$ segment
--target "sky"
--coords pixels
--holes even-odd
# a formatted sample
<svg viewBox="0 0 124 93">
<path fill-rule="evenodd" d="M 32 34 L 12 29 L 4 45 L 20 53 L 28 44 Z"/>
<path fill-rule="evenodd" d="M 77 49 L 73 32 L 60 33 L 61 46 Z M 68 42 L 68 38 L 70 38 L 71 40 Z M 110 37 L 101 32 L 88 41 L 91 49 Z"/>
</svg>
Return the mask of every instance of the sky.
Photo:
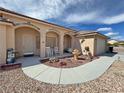
<svg viewBox="0 0 124 93">
<path fill-rule="evenodd" d="M 83 30 L 86 31 L 86 30 L 91 31 L 97 31 L 110 37 L 112 38 L 110 39 L 120 40 L 124 40 L 124 0 L 0 0 L 0 7 L 2 7 L 25 15 L 39 19 L 53 23 L 63 26 L 79 31 Z"/>
</svg>

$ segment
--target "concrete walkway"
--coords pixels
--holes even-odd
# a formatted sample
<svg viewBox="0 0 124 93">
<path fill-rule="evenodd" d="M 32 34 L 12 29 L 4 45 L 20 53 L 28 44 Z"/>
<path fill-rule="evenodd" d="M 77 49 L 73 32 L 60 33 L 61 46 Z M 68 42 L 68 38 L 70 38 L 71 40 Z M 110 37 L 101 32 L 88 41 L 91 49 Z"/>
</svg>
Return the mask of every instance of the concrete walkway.
<svg viewBox="0 0 124 93">
<path fill-rule="evenodd" d="M 77 67 L 71 68 L 56 68 L 44 65 L 39 62 L 39 58 L 38 57 L 24 58 L 17 60 L 17 62 L 21 62 L 22 64 L 22 69 L 24 73 L 28 76 L 32 78 L 40 81 L 43 82 L 54 84 L 69 84 L 82 83 L 88 81 L 93 80 L 97 78 L 103 74 L 111 65 L 116 59 L 117 61 L 118 55 L 116 55 L 112 57 L 105 56 L 101 56 L 99 59 L 97 59 L 91 62 Z"/>
<path fill-rule="evenodd" d="M 124 53 L 119 53 L 118 55 L 117 53 L 114 57 L 114 59 L 116 59 L 124 62 Z"/>
</svg>

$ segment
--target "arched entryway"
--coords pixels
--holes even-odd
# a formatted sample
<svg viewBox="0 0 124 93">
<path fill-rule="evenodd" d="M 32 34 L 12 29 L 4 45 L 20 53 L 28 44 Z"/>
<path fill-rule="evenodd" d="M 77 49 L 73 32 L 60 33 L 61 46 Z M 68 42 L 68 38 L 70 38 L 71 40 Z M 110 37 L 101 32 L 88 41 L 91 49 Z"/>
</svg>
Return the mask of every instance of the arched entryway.
<svg viewBox="0 0 124 93">
<path fill-rule="evenodd" d="M 47 32 L 46 35 L 46 55 L 47 57 L 54 56 L 58 51 L 59 53 L 59 34 L 55 32 L 51 31 L 49 32 Z"/>
<path fill-rule="evenodd" d="M 15 29 L 15 48 L 18 53 L 19 56 L 23 56 L 25 53 L 29 53 L 30 54 L 31 53 L 35 55 L 38 55 L 39 57 L 40 53 L 40 32 L 30 27 L 19 27 Z"/>
<path fill-rule="evenodd" d="M 64 34 L 64 52 L 69 51 L 67 50 L 71 49 L 72 45 L 71 47 L 72 43 L 71 45 L 72 41 L 72 39 L 70 35 L 66 34 L 65 36 Z"/>
</svg>

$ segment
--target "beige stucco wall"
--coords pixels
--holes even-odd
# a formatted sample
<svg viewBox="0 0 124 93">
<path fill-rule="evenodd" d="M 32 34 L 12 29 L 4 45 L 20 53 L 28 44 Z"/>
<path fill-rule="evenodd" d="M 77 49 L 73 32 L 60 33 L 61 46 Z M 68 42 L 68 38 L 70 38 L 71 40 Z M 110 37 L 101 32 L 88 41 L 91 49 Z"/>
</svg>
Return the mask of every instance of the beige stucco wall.
<svg viewBox="0 0 124 93">
<path fill-rule="evenodd" d="M 95 44 L 94 40 L 95 40 L 93 36 L 87 36 L 89 37 L 81 38 L 80 41 L 81 49 L 82 53 L 84 53 L 85 47 L 89 47 L 91 54 L 94 55 L 94 42 Z M 81 43 L 82 40 L 83 40 L 85 41 Z"/>
<path fill-rule="evenodd" d="M 98 55 L 100 55 L 106 52 L 106 46 L 107 42 L 106 39 L 99 36 L 97 36 L 96 39 L 96 50 L 95 54 Z"/>
<path fill-rule="evenodd" d="M 6 42 L 7 46 L 5 47 L 10 48 L 14 48 L 15 50 L 15 33 L 14 28 L 13 28 L 10 26 L 6 26 L 6 33 L 7 31 L 6 36 L 7 38 L 6 39 L 7 41 Z"/>
<path fill-rule="evenodd" d="M 4 25 L 0 24 L 0 64 L 6 63 L 6 59 L 5 61 L 6 57 L 6 25 Z"/>
<path fill-rule="evenodd" d="M 75 36 L 74 41 L 73 49 L 74 47 L 74 49 L 78 49 L 78 50 L 82 51 L 81 48 L 80 38 L 76 38 Z"/>
<path fill-rule="evenodd" d="M 95 49 L 94 51 L 95 40 L 94 37 L 88 36 L 90 37 L 85 37 L 75 38 L 75 41 L 74 48 L 79 49 L 82 53 L 83 54 L 86 46 L 88 46 L 90 50 L 90 51 L 92 54 L 93 56 L 94 54 Z M 80 42 L 83 40 L 84 40 L 84 42 Z"/>
<path fill-rule="evenodd" d="M 72 44 L 71 45 L 72 38 L 68 35 L 64 35 L 64 49 L 69 48 L 71 48 Z"/>
<path fill-rule="evenodd" d="M 33 42 L 33 45 L 32 46 L 28 46 L 29 48 L 32 47 L 34 48 L 34 51 L 33 51 L 35 55 L 39 55 L 39 49 L 37 49 L 36 44 L 37 46 L 36 41 L 36 37 L 40 36 L 39 35 L 39 32 L 33 29 L 25 27 L 21 27 L 23 28 L 19 28 L 15 30 L 15 48 L 17 52 L 18 50 L 19 56 L 23 56 L 23 47 L 24 49 L 23 40 L 23 36 L 29 34 L 27 35 L 31 35 L 33 39 L 33 41 L 29 41 L 29 42 Z"/>
</svg>

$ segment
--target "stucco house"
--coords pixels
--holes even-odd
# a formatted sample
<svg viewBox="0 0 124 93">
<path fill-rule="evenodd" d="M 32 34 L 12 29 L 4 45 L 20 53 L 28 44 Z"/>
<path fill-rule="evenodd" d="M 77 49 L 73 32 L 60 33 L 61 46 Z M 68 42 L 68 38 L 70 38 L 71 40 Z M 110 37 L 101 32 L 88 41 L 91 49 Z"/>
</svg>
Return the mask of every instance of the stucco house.
<svg viewBox="0 0 124 93">
<path fill-rule="evenodd" d="M 8 48 L 12 48 L 16 50 L 18 52 L 18 56 L 22 56 L 26 53 L 31 52 L 35 55 L 39 56 L 42 58 L 44 58 L 50 56 L 49 51 L 53 51 L 57 53 L 59 53 L 59 55 L 64 55 L 64 50 L 67 49 L 72 49 L 76 48 L 83 52 L 84 52 L 84 48 L 87 46 L 89 47 L 92 54 L 93 55 L 99 55 L 105 52 L 106 52 L 106 46 L 108 37 L 104 35 L 94 31 L 81 31 L 79 32 L 72 29 L 68 28 L 44 21 L 26 16 L 3 8 L 0 8 L 0 64 L 5 63 L 6 63 L 6 51 Z"/>
</svg>

